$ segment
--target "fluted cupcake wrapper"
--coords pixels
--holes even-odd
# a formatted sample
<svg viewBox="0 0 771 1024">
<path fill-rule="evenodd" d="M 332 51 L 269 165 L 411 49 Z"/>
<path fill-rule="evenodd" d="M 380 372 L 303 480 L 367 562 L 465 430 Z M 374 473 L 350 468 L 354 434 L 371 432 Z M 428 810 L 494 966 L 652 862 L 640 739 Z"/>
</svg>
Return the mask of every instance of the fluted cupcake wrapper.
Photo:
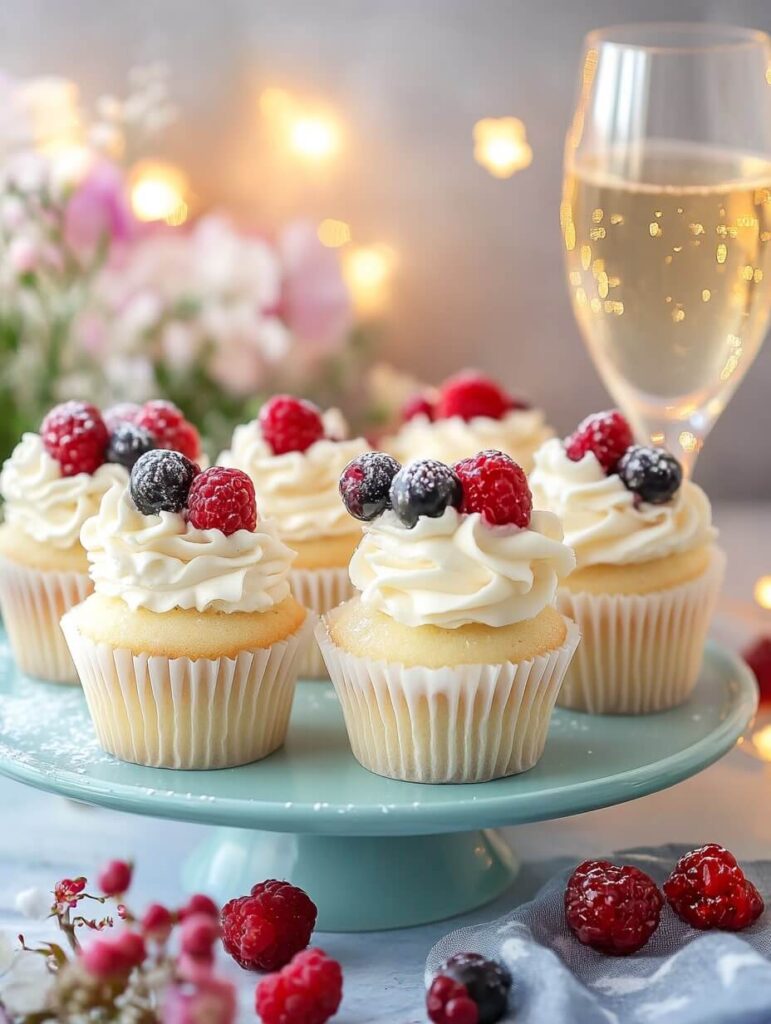
<svg viewBox="0 0 771 1024">
<path fill-rule="evenodd" d="M 290 572 L 290 583 L 293 595 L 300 604 L 320 615 L 328 612 L 353 596 L 354 590 L 349 577 L 348 566 L 344 568 L 305 569 L 295 569 Z M 312 637 L 299 671 L 300 678 L 315 679 L 328 679 L 328 672 L 316 640 Z"/>
<path fill-rule="evenodd" d="M 438 668 L 413 667 L 356 657 L 333 643 L 323 619 L 316 628 L 316 636 L 340 701 L 354 756 L 368 770 L 390 778 L 423 783 L 474 783 L 520 773 L 533 767 L 542 755 L 555 701 L 580 635 L 574 623 L 567 621 L 566 643 L 547 654 L 523 662 Z"/>
<path fill-rule="evenodd" d="M 93 588 L 88 574 L 74 571 L 40 570 L 21 565 L 0 557 L 0 609 L 14 657 L 22 673 L 50 682 L 77 683 L 78 677 L 60 625 L 62 615 L 90 595 Z"/>
<path fill-rule="evenodd" d="M 65 615 L 61 624 L 79 674 L 100 745 L 106 751 L 124 761 L 154 767 L 181 769 L 213 769 L 230 767 L 261 760 L 284 743 L 290 715 L 298 669 L 316 617 L 310 612 L 299 631 L 265 649 L 241 652 L 234 658 L 205 659 L 175 658 L 142 654 L 94 642 L 81 634 L 71 616 Z"/>
<path fill-rule="evenodd" d="M 701 576 L 684 584 L 650 594 L 626 595 L 575 593 L 563 589 L 558 592 L 557 606 L 561 613 L 573 619 L 581 629 L 582 641 L 566 675 L 558 700 L 559 706 L 597 714 L 645 714 L 669 709 L 686 702 L 698 680 L 706 637 L 724 575 L 725 554 L 715 547 L 711 554 L 709 566 Z"/>
</svg>

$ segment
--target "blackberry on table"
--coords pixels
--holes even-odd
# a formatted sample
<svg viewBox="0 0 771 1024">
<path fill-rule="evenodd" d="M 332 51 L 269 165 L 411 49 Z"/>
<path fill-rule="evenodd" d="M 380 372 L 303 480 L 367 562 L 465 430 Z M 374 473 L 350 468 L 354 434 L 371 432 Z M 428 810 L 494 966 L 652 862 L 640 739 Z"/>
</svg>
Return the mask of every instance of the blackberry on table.
<svg viewBox="0 0 771 1024">
<path fill-rule="evenodd" d="M 192 482 L 199 471 L 198 467 L 181 453 L 164 449 L 156 449 L 142 455 L 135 464 L 131 472 L 130 481 L 130 493 L 135 505 L 139 511 L 146 515 L 156 514 L 162 511 L 179 512 L 184 508 Z"/>
</svg>

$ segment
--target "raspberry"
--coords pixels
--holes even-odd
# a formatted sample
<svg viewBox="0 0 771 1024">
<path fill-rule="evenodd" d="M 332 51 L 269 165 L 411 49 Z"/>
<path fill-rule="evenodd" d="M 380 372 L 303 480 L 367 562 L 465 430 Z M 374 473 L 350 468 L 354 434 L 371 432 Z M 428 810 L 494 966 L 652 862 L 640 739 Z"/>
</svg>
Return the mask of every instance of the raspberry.
<svg viewBox="0 0 771 1024">
<path fill-rule="evenodd" d="M 713 842 L 682 856 L 663 887 L 668 902 L 678 916 L 694 928 L 704 930 L 713 928 L 738 932 L 753 923 L 764 910 L 764 902 L 757 889 L 745 876 L 733 855 L 723 847 Z"/>
<path fill-rule="evenodd" d="M 241 529 L 253 532 L 256 528 L 257 516 L 256 501 L 254 485 L 248 475 L 238 469 L 221 467 L 213 467 L 197 475 L 190 488 L 187 500 L 187 521 L 197 529 L 217 529 L 228 536 Z"/>
<path fill-rule="evenodd" d="M 107 429 L 111 433 L 117 428 L 119 424 L 128 423 L 135 424 L 142 409 L 140 405 L 130 402 L 122 402 L 114 405 L 105 410 L 102 415 Z"/>
<path fill-rule="evenodd" d="M 760 638 L 744 652 L 743 657 L 755 675 L 759 686 L 761 703 L 771 702 L 771 635 Z"/>
<path fill-rule="evenodd" d="M 480 954 L 464 952 L 453 955 L 442 964 L 429 992 L 427 1003 L 430 1019 L 438 1024 L 454 1024 L 458 1021 L 469 1021 L 473 1024 L 494 1024 L 502 1018 L 506 1011 L 508 996 L 512 983 L 511 973 L 496 960 L 489 960 Z M 432 1016 L 431 993 L 443 1004 L 436 1016 Z M 473 1016 L 464 1001 L 469 1000 L 475 1012 Z"/>
<path fill-rule="evenodd" d="M 626 488 L 634 493 L 640 500 L 655 504 L 662 504 L 668 502 L 678 490 L 682 482 L 682 468 L 677 459 L 663 448 L 631 445 L 618 462 L 617 471 Z"/>
<path fill-rule="evenodd" d="M 211 960 L 213 956 L 213 947 L 220 935 L 220 925 L 217 919 L 206 913 L 195 913 L 187 916 L 182 923 L 180 943 L 182 952 L 195 959 Z"/>
<path fill-rule="evenodd" d="M 244 969 L 276 970 L 287 964 L 293 956 L 308 945 L 316 920 L 317 908 L 304 891 L 286 882 L 275 880 L 270 880 L 254 885 L 250 895 L 231 900 L 223 908 L 221 914 L 224 948 Z"/>
<path fill-rule="evenodd" d="M 390 506 L 390 488 L 394 477 L 401 468 L 397 460 L 384 452 L 367 452 L 351 461 L 344 469 L 340 477 L 339 488 L 343 502 L 349 514 L 357 519 L 367 522 L 373 520 Z"/>
<path fill-rule="evenodd" d="M 53 408 L 44 419 L 41 428 L 42 441 L 46 451 L 59 463 L 63 477 L 67 477 L 82 473 L 92 474 L 105 462 L 105 451 L 108 441 L 108 433 L 100 412 L 96 407 L 88 403 L 77 401 L 69 401 Z"/>
<path fill-rule="evenodd" d="M 141 920 L 142 933 L 148 938 L 159 943 L 165 942 L 171 933 L 174 923 L 173 914 L 164 906 L 154 902 L 148 906 Z"/>
<path fill-rule="evenodd" d="M 154 400 L 145 403 L 134 422 L 148 431 L 156 440 L 158 447 L 180 452 L 193 462 L 201 455 L 200 439 L 197 429 L 186 419 L 181 411 L 173 403 L 163 400 Z"/>
<path fill-rule="evenodd" d="M 427 417 L 431 422 L 434 418 L 435 411 L 433 402 L 424 394 L 418 393 L 407 400 L 402 407 L 401 414 L 402 421 L 406 422 L 420 415 Z"/>
<path fill-rule="evenodd" d="M 298 955 L 278 973 L 267 976 L 257 986 L 255 1003 L 257 1012 L 264 1024 L 323 1024 L 337 1012 L 342 999 L 343 980 L 341 967 L 338 962 L 330 958 L 320 949 L 308 949 Z"/>
<path fill-rule="evenodd" d="M 459 509 L 462 499 L 462 491 L 459 479 L 451 468 L 434 459 L 425 459 L 415 461 L 401 468 L 393 479 L 390 491 L 390 501 L 395 514 L 407 528 L 413 528 L 421 516 L 435 518 L 440 517 L 449 505 Z"/>
<path fill-rule="evenodd" d="M 472 372 L 464 372 L 448 379 L 441 387 L 436 407 L 436 418 L 446 418 L 457 416 L 467 421 L 477 417 L 486 417 L 500 420 L 512 407 L 512 400 L 494 381 L 480 374 Z"/>
<path fill-rule="evenodd" d="M 569 878 L 564 899 L 567 924 L 579 941 L 602 952 L 613 955 L 626 955 L 635 952 L 644 946 L 658 927 L 663 899 L 654 881 L 647 874 L 632 866 L 618 866 L 605 861 L 590 861 L 580 864 Z"/>
<path fill-rule="evenodd" d="M 106 454 L 106 460 L 111 463 L 117 463 L 130 470 L 141 455 L 157 447 L 156 441 L 153 435 L 145 429 L 129 422 L 118 423 L 110 435 Z"/>
<path fill-rule="evenodd" d="M 184 921 L 188 917 L 194 914 L 203 914 L 211 916 L 218 920 L 220 916 L 220 910 L 217 904 L 209 897 L 204 894 L 199 893 L 191 896 L 187 903 L 179 911 L 178 915 L 180 920 Z"/>
<path fill-rule="evenodd" d="M 126 892 L 131 884 L 133 869 L 131 864 L 125 861 L 113 860 L 104 867 L 98 877 L 98 884 L 101 891 L 108 896 L 119 896 Z"/>
<path fill-rule="evenodd" d="M 157 449 L 142 455 L 131 470 L 129 486 L 131 496 L 137 509 L 145 515 L 157 514 L 163 511 L 180 512 L 185 506 L 192 483 L 198 472 L 198 467 L 179 452 Z"/>
<path fill-rule="evenodd" d="M 320 410 L 312 403 L 287 395 L 277 395 L 263 405 L 258 418 L 263 437 L 270 446 L 274 454 L 278 455 L 293 451 L 303 452 L 316 442 L 324 437 L 324 426 Z"/>
<path fill-rule="evenodd" d="M 580 461 L 587 452 L 593 452 L 607 474 L 615 472 L 618 462 L 627 450 L 634 442 L 632 431 L 627 421 L 618 410 L 611 410 L 588 416 L 580 423 L 575 432 L 565 440 L 565 446 L 568 457 L 573 461 Z"/>
<path fill-rule="evenodd" d="M 465 513 L 479 512 L 490 525 L 514 524 L 524 529 L 529 525 L 532 511 L 532 496 L 525 473 L 517 463 L 507 455 L 499 451 L 489 450 L 463 460 L 455 465 L 454 469 L 460 480 L 463 492 L 461 511 Z"/>
</svg>

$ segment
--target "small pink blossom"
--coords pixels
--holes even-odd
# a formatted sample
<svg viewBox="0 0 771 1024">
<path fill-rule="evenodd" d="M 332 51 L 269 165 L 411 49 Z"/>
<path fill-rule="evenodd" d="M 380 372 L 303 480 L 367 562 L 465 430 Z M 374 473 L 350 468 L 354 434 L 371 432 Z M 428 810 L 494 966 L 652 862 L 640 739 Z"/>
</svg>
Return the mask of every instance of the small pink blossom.
<svg viewBox="0 0 771 1024">
<path fill-rule="evenodd" d="M 78 904 L 80 896 L 84 891 L 88 880 L 84 876 L 80 876 L 74 879 L 64 879 L 57 883 L 54 890 L 54 894 L 55 908 L 58 913 L 63 913 L 70 909 L 74 909 Z"/>
<path fill-rule="evenodd" d="M 98 877 L 98 886 L 106 896 L 119 896 L 126 892 L 131 885 L 133 870 L 131 863 L 120 860 L 112 860 L 103 868 Z"/>
<path fill-rule="evenodd" d="M 233 1024 L 236 1016 L 237 1004 L 235 988 L 232 983 L 211 974 L 193 984 L 187 983 L 173 985 L 168 989 L 163 1009 L 163 1024 Z"/>
<path fill-rule="evenodd" d="M 64 238 L 68 247 L 85 263 L 91 262 L 97 254 L 101 246 L 109 247 L 127 242 L 136 234 L 136 224 L 128 206 L 123 175 L 115 165 L 107 161 L 99 161 L 92 166 L 69 198 L 64 213 Z"/>
</svg>

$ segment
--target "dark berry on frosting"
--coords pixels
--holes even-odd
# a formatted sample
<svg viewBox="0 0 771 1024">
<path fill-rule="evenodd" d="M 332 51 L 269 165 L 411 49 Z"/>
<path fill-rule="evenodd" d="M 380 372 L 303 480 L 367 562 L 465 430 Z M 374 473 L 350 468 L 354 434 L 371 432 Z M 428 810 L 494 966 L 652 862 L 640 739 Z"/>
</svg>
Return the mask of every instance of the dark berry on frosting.
<svg viewBox="0 0 771 1024">
<path fill-rule="evenodd" d="M 276 395 L 262 406 L 259 416 L 259 423 L 263 437 L 275 455 L 296 451 L 302 452 L 324 437 L 324 425 L 321 412 L 313 403 L 288 395 Z"/>
<path fill-rule="evenodd" d="M 476 1006 L 479 1024 L 494 1024 L 502 1018 L 506 1011 L 509 992 L 512 984 L 512 977 L 507 968 L 498 961 L 488 959 L 478 953 L 464 952 L 453 955 L 439 967 L 438 975 L 450 979 L 455 983 L 463 986 L 468 996 Z"/>
<path fill-rule="evenodd" d="M 410 528 L 414 527 L 421 516 L 435 518 L 440 517 L 449 505 L 459 509 L 463 498 L 460 480 L 451 468 L 437 460 L 425 459 L 415 461 L 401 468 L 394 477 L 391 485 L 390 498 L 392 508 L 404 525 Z"/>
<path fill-rule="evenodd" d="M 610 410 L 588 416 L 580 423 L 575 432 L 565 440 L 565 447 L 568 457 L 573 461 L 579 461 L 589 452 L 593 453 L 607 474 L 615 472 L 620 458 L 634 442 L 632 431 L 627 421 L 618 410 Z"/>
<path fill-rule="evenodd" d="M 619 462 L 617 471 L 624 485 L 642 500 L 654 504 L 666 503 L 675 495 L 682 483 L 682 468 L 677 459 L 663 448 L 634 445 L 628 449 Z"/>
<path fill-rule="evenodd" d="M 532 495 L 524 470 L 512 459 L 501 451 L 489 450 L 458 462 L 454 468 L 461 482 L 463 492 L 462 513 L 481 513 L 486 522 L 493 525 L 513 524 L 522 528 L 529 526 L 532 509 Z"/>
<path fill-rule="evenodd" d="M 138 510 L 146 515 L 156 514 L 162 511 L 179 512 L 185 507 L 192 482 L 199 471 L 198 467 L 180 452 L 158 449 L 146 453 L 139 458 L 132 469 L 130 479 L 130 494 Z"/>
<path fill-rule="evenodd" d="M 393 479 L 401 467 L 398 461 L 386 453 L 373 451 L 362 454 L 354 459 L 346 466 L 341 475 L 339 485 L 340 494 L 347 510 L 354 518 L 367 522 L 372 520 L 390 507 L 390 490 Z"/>
<path fill-rule="evenodd" d="M 106 453 L 106 458 L 108 462 L 120 464 L 130 470 L 141 456 L 157 447 L 155 439 L 150 432 L 130 422 L 121 422 L 116 425 L 110 436 Z"/>
<path fill-rule="evenodd" d="M 78 401 L 69 401 L 52 408 L 43 421 L 40 432 L 44 448 L 60 465 L 62 475 L 66 477 L 82 473 L 92 474 L 105 462 L 105 451 L 108 441 L 108 433 L 100 411 L 89 403 Z"/>
<path fill-rule="evenodd" d="M 442 385 L 436 405 L 436 418 L 459 417 L 467 421 L 477 417 L 484 417 L 499 419 L 512 409 L 513 405 L 511 398 L 499 385 L 489 378 L 476 372 L 465 371 L 449 379 Z"/>
</svg>

